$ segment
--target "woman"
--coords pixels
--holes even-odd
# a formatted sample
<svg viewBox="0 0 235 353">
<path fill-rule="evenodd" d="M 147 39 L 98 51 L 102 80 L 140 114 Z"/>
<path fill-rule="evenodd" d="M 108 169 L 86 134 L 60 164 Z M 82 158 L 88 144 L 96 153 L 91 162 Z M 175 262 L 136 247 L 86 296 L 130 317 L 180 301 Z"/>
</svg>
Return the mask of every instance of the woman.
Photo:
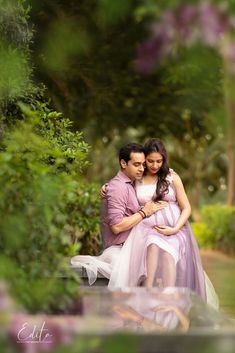
<svg viewBox="0 0 235 353">
<path fill-rule="evenodd" d="M 145 143 L 146 170 L 141 182 L 137 181 L 135 185 L 137 197 L 141 205 L 152 199 L 157 202 L 161 200 L 167 201 L 167 206 L 150 217 L 143 219 L 140 223 L 133 227 L 124 245 L 118 249 L 115 259 L 113 257 L 111 263 L 108 254 L 108 249 L 100 256 L 85 264 L 89 272 L 92 266 L 98 266 L 98 270 L 104 274 L 103 268 L 106 269 L 105 275 L 110 278 L 109 287 L 122 288 L 131 286 L 144 286 L 149 288 L 153 286 L 164 287 L 185 287 L 190 289 L 200 295 L 204 300 L 208 301 L 209 293 L 214 297 L 214 306 L 217 306 L 216 301 L 216 295 L 213 290 L 213 287 L 204 273 L 197 244 L 188 221 L 191 212 L 191 208 L 180 177 L 176 173 L 169 169 L 166 151 L 161 141 L 156 139 L 150 139 Z M 87 257 L 77 257 L 82 260 L 81 262 L 87 261 Z M 107 272 L 107 259 L 109 263 Z M 212 288 L 210 292 L 208 285 Z"/>
</svg>

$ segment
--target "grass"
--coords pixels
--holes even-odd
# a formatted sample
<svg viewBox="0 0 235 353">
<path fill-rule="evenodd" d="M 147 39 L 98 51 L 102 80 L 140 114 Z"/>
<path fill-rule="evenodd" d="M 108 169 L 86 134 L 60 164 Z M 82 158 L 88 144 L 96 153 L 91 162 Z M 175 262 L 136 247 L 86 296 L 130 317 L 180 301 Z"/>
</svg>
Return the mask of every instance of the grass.
<svg viewBox="0 0 235 353">
<path fill-rule="evenodd" d="M 224 312 L 231 318 L 235 319 L 235 258 L 230 257 L 221 253 L 217 251 L 209 250 L 201 250 L 202 261 L 204 268 L 213 284 L 217 293 L 219 297 L 220 303 L 220 309 Z"/>
</svg>

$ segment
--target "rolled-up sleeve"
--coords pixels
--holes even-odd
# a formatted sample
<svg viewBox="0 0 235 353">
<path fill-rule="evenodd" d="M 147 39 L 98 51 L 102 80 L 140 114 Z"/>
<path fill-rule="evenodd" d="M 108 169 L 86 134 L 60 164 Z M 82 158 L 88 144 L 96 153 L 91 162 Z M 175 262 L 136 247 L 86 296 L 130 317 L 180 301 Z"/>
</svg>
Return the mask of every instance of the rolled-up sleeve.
<svg viewBox="0 0 235 353">
<path fill-rule="evenodd" d="M 106 196 L 107 202 L 107 214 L 108 212 L 107 218 L 108 224 L 111 226 L 120 223 L 122 220 L 126 215 L 125 213 L 127 208 L 128 196 L 128 186 L 124 183 L 114 182 L 109 184 Z"/>
</svg>

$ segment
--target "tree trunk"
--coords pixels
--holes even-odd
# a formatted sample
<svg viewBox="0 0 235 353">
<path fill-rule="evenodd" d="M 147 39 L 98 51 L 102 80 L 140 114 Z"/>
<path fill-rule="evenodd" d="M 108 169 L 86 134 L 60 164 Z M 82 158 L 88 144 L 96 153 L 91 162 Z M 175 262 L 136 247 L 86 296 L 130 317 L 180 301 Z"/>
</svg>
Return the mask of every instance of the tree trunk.
<svg viewBox="0 0 235 353">
<path fill-rule="evenodd" d="M 199 222 L 201 221 L 200 204 L 201 186 L 201 181 L 199 180 L 194 180 L 194 183 L 190 191 L 189 192 L 189 198 L 192 210 L 192 215 L 193 219 L 195 222 Z"/>
<path fill-rule="evenodd" d="M 231 66 L 229 62 L 225 59 L 224 87 L 224 91 L 226 114 L 226 127 L 227 149 L 228 163 L 227 184 L 227 205 L 231 206 L 235 204 L 235 74 L 231 72 Z"/>
</svg>

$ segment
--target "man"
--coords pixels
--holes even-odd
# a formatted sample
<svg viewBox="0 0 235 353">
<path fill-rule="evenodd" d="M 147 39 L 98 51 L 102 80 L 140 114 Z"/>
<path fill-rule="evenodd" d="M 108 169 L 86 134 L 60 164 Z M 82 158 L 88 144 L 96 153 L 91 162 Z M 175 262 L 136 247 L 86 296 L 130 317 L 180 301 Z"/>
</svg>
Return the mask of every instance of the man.
<svg viewBox="0 0 235 353">
<path fill-rule="evenodd" d="M 152 201 L 147 202 L 144 207 L 140 208 L 136 195 L 134 187 L 134 181 L 142 178 L 145 166 L 145 161 L 144 148 L 140 144 L 132 143 L 128 143 L 120 149 L 119 156 L 120 170 L 114 178 L 110 180 L 106 189 L 106 195 L 102 202 L 102 212 L 101 216 L 102 220 L 102 233 L 104 245 L 104 249 L 111 246 L 123 244 L 127 238 L 130 232 L 132 227 L 139 223 L 142 219 L 151 215 L 158 210 L 164 207 L 165 205 L 157 204 Z"/>
</svg>

